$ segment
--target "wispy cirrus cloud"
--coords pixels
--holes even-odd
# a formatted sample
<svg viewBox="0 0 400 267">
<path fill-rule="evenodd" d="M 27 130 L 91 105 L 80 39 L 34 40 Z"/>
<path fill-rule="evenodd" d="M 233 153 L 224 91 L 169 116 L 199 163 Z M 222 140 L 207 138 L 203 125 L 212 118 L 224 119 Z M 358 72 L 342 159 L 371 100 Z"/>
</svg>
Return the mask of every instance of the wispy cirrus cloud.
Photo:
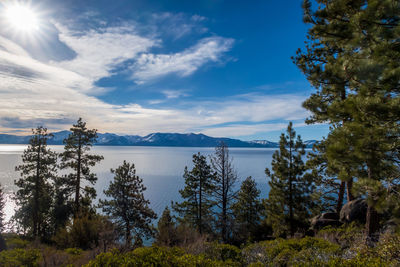
<svg viewBox="0 0 400 267">
<path fill-rule="evenodd" d="M 208 28 L 201 24 L 208 19 L 199 15 L 195 15 L 189 16 L 183 13 L 178 13 L 164 12 L 162 13 L 156 13 L 152 15 L 152 20 L 159 32 L 161 32 L 166 35 L 172 36 L 173 39 L 176 40 L 188 35 L 195 33 L 196 34 L 203 34 L 208 32 Z"/>
<path fill-rule="evenodd" d="M 0 118 L 0 128 L 2 132 L 29 131 L 33 127 L 42 124 L 52 130 L 66 129 L 79 117 L 83 117 L 93 127 L 97 128 L 102 132 L 114 132 L 124 134 L 139 134 L 144 135 L 154 131 L 167 132 L 202 132 L 213 135 L 224 136 L 236 136 L 247 135 L 283 127 L 282 123 L 268 123 L 274 120 L 302 120 L 307 114 L 301 106 L 304 96 L 278 94 L 273 97 L 257 94 L 237 95 L 205 100 L 201 99 L 189 99 L 187 91 L 159 89 L 165 98 L 161 101 L 172 100 L 176 103 L 169 107 L 148 107 L 134 103 L 123 105 L 109 103 L 94 96 L 105 89 L 95 86 L 95 81 L 114 74 L 115 69 L 123 66 L 125 71 L 130 71 L 132 80 L 138 83 L 149 83 L 163 76 L 174 74 L 179 77 L 184 77 L 192 74 L 210 62 L 221 62 L 234 43 L 233 39 L 215 36 L 201 39 L 194 45 L 179 52 L 168 54 L 159 54 L 151 53 L 151 48 L 162 45 L 161 39 L 142 36 L 136 32 L 134 26 L 124 25 L 80 31 L 70 29 L 64 25 L 56 24 L 59 40 L 74 52 L 74 57 L 60 61 L 41 61 L 33 57 L 17 43 L 0 35 Z M 201 17 L 194 17 L 195 21 L 205 20 Z M 130 69 L 127 61 L 133 64 Z"/>
<path fill-rule="evenodd" d="M 183 90 L 163 90 L 162 92 L 168 100 L 169 99 L 174 99 L 182 97 L 186 97 L 190 95 L 185 91 Z"/>
<path fill-rule="evenodd" d="M 133 26 L 126 26 L 102 28 L 95 30 L 90 30 L 86 32 L 74 32 L 57 23 L 60 41 L 64 42 L 69 47 L 76 53 L 76 57 L 71 60 L 67 60 L 56 63 L 59 66 L 77 73 L 89 79 L 91 83 L 95 82 L 101 78 L 110 76 L 113 69 L 128 60 L 136 58 L 138 54 L 148 51 L 152 47 L 159 45 L 160 40 L 148 38 L 137 35 Z"/>
<path fill-rule="evenodd" d="M 272 126 L 266 127 L 265 121 L 278 119 L 287 120 L 307 116 L 300 105 L 304 98 L 300 96 L 286 95 L 270 97 L 254 94 L 232 96 L 221 99 L 183 101 L 173 107 L 165 108 L 149 108 L 134 103 L 126 105 L 112 105 L 86 94 L 84 88 L 78 88 L 71 85 L 78 82 L 83 77 L 57 66 L 51 66 L 37 61 L 27 56 L 15 55 L 2 51 L 0 55 L 1 59 L 7 58 L 19 67 L 21 66 L 33 73 L 32 77 L 23 77 L 11 75 L 8 70 L 0 69 L 0 78 L 2 82 L 0 104 L 0 116 L 7 119 L 0 121 L 2 131 L 13 131 L 17 128 L 25 128 L 26 132 L 37 124 L 43 124 L 51 129 L 57 130 L 69 128 L 70 122 L 81 116 L 92 126 L 103 132 L 116 132 L 126 134 L 140 134 L 144 135 L 154 131 L 169 132 L 203 132 L 214 135 L 226 135 L 231 136 L 249 134 L 262 131 L 268 131 Z M 183 93 L 164 90 L 166 97 L 174 98 Z M 246 125 L 243 121 L 250 121 L 254 123 L 251 127 Z M 58 79 L 63 76 L 67 76 L 63 79 Z"/>
<path fill-rule="evenodd" d="M 233 137 L 237 137 L 253 135 L 261 135 L 270 132 L 281 131 L 287 128 L 288 124 L 286 123 L 258 123 L 254 124 L 238 123 L 236 124 L 222 126 L 218 126 L 202 129 L 201 132 L 207 135 L 221 137 L 229 136 Z M 298 123 L 294 123 L 294 127 L 297 128 L 307 126 L 303 121 Z"/>
<path fill-rule="evenodd" d="M 169 74 L 175 74 L 182 77 L 190 75 L 208 62 L 215 62 L 219 61 L 222 55 L 226 52 L 230 50 L 235 40 L 229 38 L 215 37 L 209 37 L 201 40 L 195 45 L 181 52 L 170 54 L 157 54 L 147 53 L 141 54 L 136 63 L 132 68 L 133 73 L 132 77 L 137 83 L 142 84 Z"/>
<path fill-rule="evenodd" d="M 170 100 L 176 100 L 183 97 L 187 97 L 190 96 L 187 92 L 186 90 L 162 90 L 161 92 L 164 96 L 164 98 L 162 99 L 153 99 L 148 101 L 149 104 L 151 105 L 155 105 L 167 102 Z"/>
</svg>

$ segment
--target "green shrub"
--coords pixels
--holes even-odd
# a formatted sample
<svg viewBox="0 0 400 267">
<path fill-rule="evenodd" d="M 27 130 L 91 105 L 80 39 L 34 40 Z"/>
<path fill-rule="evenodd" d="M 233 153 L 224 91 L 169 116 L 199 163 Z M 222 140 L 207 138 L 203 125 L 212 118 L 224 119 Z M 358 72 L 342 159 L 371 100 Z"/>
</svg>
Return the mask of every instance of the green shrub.
<svg viewBox="0 0 400 267">
<path fill-rule="evenodd" d="M 348 248 L 354 245 L 358 245 L 363 242 L 364 236 L 363 229 L 364 231 L 364 226 L 359 224 L 355 222 L 348 224 L 343 224 L 342 226 L 338 227 L 327 226 L 322 229 L 317 233 L 316 237 L 322 238 L 331 242 L 339 244 L 343 248 Z"/>
<path fill-rule="evenodd" d="M 0 252 L 0 260 L 1 266 L 8 267 L 13 267 L 17 266 L 26 267 L 34 267 L 39 266 L 39 262 L 41 258 L 41 254 L 39 250 L 35 249 L 24 249 L 16 248 L 18 249 L 7 250 Z"/>
<path fill-rule="evenodd" d="M 240 249 L 234 246 L 227 244 L 222 244 L 215 242 L 211 243 L 207 243 L 205 253 L 206 257 L 214 260 L 225 261 L 230 260 L 234 262 L 241 262 L 241 253 Z"/>
<path fill-rule="evenodd" d="M 106 236 L 110 229 L 107 229 L 109 222 L 106 218 L 97 214 L 83 214 L 72 222 L 69 222 L 66 228 L 59 230 L 52 239 L 52 240 L 58 248 L 65 248 L 74 247 L 84 249 L 88 249 L 102 245 L 107 241 L 107 243 L 112 243 L 113 237 Z"/>
<path fill-rule="evenodd" d="M 131 252 L 121 253 L 116 250 L 107 253 L 103 253 L 99 255 L 85 266 L 90 267 L 95 267 L 106 266 L 110 267 L 139 266 L 209 266 L 241 266 L 237 263 L 235 263 L 230 260 L 226 261 L 219 261 L 206 258 L 205 255 L 197 255 L 187 254 L 181 249 L 177 248 L 155 247 L 145 247 L 141 248 L 138 248 Z"/>
<path fill-rule="evenodd" d="M 68 248 L 64 250 L 66 251 L 65 252 L 71 255 L 81 255 L 83 251 L 82 249 L 78 248 Z"/>
<path fill-rule="evenodd" d="M 16 234 L 10 233 L 6 233 L 8 234 L 3 234 L 4 240 L 5 238 L 6 245 L 8 249 L 22 248 L 26 248 L 30 243 L 29 241 L 23 239 L 19 236 Z"/>
<path fill-rule="evenodd" d="M 349 259 L 345 259 L 340 257 L 332 258 L 326 263 L 326 266 L 335 267 L 339 266 L 348 267 L 371 267 L 392 266 L 397 266 L 399 265 L 394 265 L 387 261 L 378 257 L 367 257 L 364 255 L 359 254 L 354 257 Z"/>
<path fill-rule="evenodd" d="M 379 257 L 386 260 L 387 261 L 393 261 L 398 263 L 395 265 L 400 265 L 400 234 L 395 234 L 387 233 L 382 235 L 381 235 L 380 239 L 375 249 Z"/>
<path fill-rule="evenodd" d="M 340 246 L 318 238 L 307 237 L 300 239 L 280 239 L 269 241 L 265 241 L 253 244 L 247 247 L 242 250 L 242 256 L 245 264 L 257 263 L 276 266 L 291 266 L 308 265 L 312 263 L 314 265 L 322 265 L 328 262 L 330 259 L 335 257 L 340 254 Z"/>
</svg>

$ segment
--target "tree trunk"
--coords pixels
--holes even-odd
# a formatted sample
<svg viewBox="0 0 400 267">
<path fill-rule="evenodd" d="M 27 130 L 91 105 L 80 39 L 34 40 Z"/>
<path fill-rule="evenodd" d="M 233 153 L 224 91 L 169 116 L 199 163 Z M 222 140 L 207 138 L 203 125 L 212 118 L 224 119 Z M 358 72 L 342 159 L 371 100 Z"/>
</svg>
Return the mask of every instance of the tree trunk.
<svg viewBox="0 0 400 267">
<path fill-rule="evenodd" d="M 367 245 L 371 245 L 377 241 L 378 240 L 379 232 L 378 234 L 379 226 L 379 215 L 375 209 L 371 204 L 368 204 L 366 219 L 366 226 L 365 224 L 366 230 L 366 237 Z M 371 164 L 367 163 L 368 169 L 368 179 L 372 180 L 374 177 L 374 173 L 372 169 L 371 168 Z M 368 195 L 371 200 L 374 201 L 374 195 L 372 192 L 368 192 Z"/>
<path fill-rule="evenodd" d="M 353 182 L 353 178 L 350 178 L 349 181 L 346 182 L 347 186 L 347 200 L 348 202 L 354 200 L 354 197 L 351 191 L 352 191 Z"/>
<path fill-rule="evenodd" d="M 130 226 L 129 222 L 126 222 L 125 237 L 125 246 L 128 250 L 130 248 L 132 241 L 131 235 Z"/>
<path fill-rule="evenodd" d="M 198 227 L 199 229 L 199 233 L 202 234 L 202 223 L 203 225 L 202 218 L 202 178 L 200 173 L 199 190 L 199 223 Z"/>
<path fill-rule="evenodd" d="M 344 194 L 345 190 L 345 182 L 343 181 L 342 180 L 340 186 L 339 191 L 337 205 L 336 211 L 339 215 L 341 210 L 341 209 L 343 205 Z"/>
<path fill-rule="evenodd" d="M 378 241 L 379 220 L 379 216 L 376 210 L 370 205 L 368 205 L 366 219 L 366 226 L 367 244 L 369 244 L 370 242 L 374 242 Z"/>
<path fill-rule="evenodd" d="M 293 181 L 292 176 L 292 139 L 290 135 L 289 159 L 289 208 L 290 226 L 290 233 L 292 238 L 294 235 L 294 224 L 293 205 L 293 191 L 292 186 Z"/>
<path fill-rule="evenodd" d="M 34 198 L 33 220 L 33 233 L 34 237 L 37 237 L 39 233 L 39 200 L 40 180 L 40 156 L 41 146 L 40 135 L 38 139 L 39 144 L 37 153 L 36 172 L 36 176 Z"/>
<path fill-rule="evenodd" d="M 81 138 L 79 135 L 78 151 L 77 170 L 77 176 L 75 192 L 75 217 L 76 217 L 79 211 L 80 205 L 79 206 L 80 188 L 80 183 L 81 165 Z"/>
<path fill-rule="evenodd" d="M 223 146 L 222 151 L 221 165 L 222 167 L 221 173 L 222 177 L 222 223 L 222 231 L 221 231 L 223 243 L 224 242 L 228 241 L 226 240 L 227 220 L 227 198 L 225 172 L 226 172 L 225 167 L 225 149 Z"/>
</svg>

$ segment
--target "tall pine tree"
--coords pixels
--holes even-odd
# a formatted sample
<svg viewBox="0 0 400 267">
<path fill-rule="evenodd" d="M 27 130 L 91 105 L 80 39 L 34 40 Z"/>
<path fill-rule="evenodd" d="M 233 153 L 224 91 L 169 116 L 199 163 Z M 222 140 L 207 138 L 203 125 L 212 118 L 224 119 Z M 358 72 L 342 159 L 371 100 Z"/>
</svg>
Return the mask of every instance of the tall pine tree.
<svg viewBox="0 0 400 267">
<path fill-rule="evenodd" d="M 100 200 L 100 205 L 105 213 L 110 216 L 110 217 L 116 225 L 116 229 L 125 240 L 125 245 L 128 249 L 132 244 L 132 238 L 135 237 L 135 244 L 141 244 L 143 238 L 147 238 L 154 237 L 155 232 L 152 226 L 150 225 L 152 220 L 157 218 L 157 216 L 149 206 L 150 202 L 146 200 L 143 193 L 146 189 L 141 178 L 137 176 L 134 164 L 130 164 L 124 161 L 123 164 L 116 169 L 110 171 L 115 175 L 113 181 L 110 182 L 108 189 L 104 190 L 104 194 L 110 199 Z"/>
<path fill-rule="evenodd" d="M 264 208 L 260 199 L 260 191 L 257 187 L 255 180 L 248 176 L 242 183 L 240 189 L 237 194 L 235 203 L 232 206 L 234 216 L 235 230 L 235 238 L 242 242 L 251 241 L 254 239 L 257 229 L 261 223 L 262 215 Z"/>
<path fill-rule="evenodd" d="M 357 193 L 367 197 L 368 207 L 366 230 L 369 237 L 378 229 L 378 214 L 376 209 L 385 206 L 381 197 L 387 184 L 385 170 L 393 168 L 398 151 L 400 108 L 399 92 L 400 66 L 400 50 L 398 44 L 399 34 L 400 6 L 398 1 L 384 0 L 360 0 L 356 1 L 342 0 L 318 0 L 318 7 L 313 9 L 310 1 L 304 1 L 305 22 L 311 24 L 308 36 L 306 51 L 298 51 L 295 61 L 309 80 L 317 90 L 303 105 L 312 112 L 311 120 L 318 122 L 329 122 L 332 126 L 332 132 L 328 137 L 330 145 L 326 147 L 327 161 L 339 170 L 338 176 L 343 181 L 350 181 L 351 175 L 357 175 Z"/>
<path fill-rule="evenodd" d="M 227 242 L 230 237 L 232 233 L 232 213 L 231 206 L 235 196 L 234 188 L 238 178 L 236 172 L 233 167 L 232 160 L 229 154 L 229 150 L 225 143 L 221 142 L 219 146 L 215 147 L 215 154 L 210 156 L 212 171 L 215 172 L 215 180 L 214 195 L 216 203 L 217 209 L 218 207 L 217 214 L 218 218 L 217 223 L 217 229 L 220 234 L 221 238 L 223 242 Z"/>
<path fill-rule="evenodd" d="M 96 196 L 96 192 L 94 188 L 89 185 L 82 187 L 83 182 L 86 180 L 89 184 L 94 185 L 97 180 L 96 174 L 92 173 L 90 169 L 92 167 L 103 159 L 103 156 L 91 154 L 89 154 L 90 149 L 97 137 L 97 129 L 87 129 L 86 124 L 80 117 L 75 125 L 70 129 L 71 133 L 64 141 L 65 146 L 64 151 L 61 155 L 61 160 L 60 169 L 72 169 L 72 172 L 62 177 L 62 181 L 61 183 L 69 196 L 73 198 L 73 209 L 74 217 L 76 217 L 80 211 L 82 204 L 86 208 L 90 206 L 91 202 Z"/>
<path fill-rule="evenodd" d="M 269 182 L 270 190 L 269 195 L 265 202 L 265 206 L 268 222 L 272 227 L 275 236 L 289 235 L 294 236 L 295 232 L 300 229 L 304 229 L 307 225 L 307 219 L 309 218 L 312 205 L 311 193 L 313 189 L 313 182 L 306 178 L 309 176 L 304 176 L 305 169 L 305 165 L 301 157 L 305 155 L 305 146 L 300 138 L 293 129 L 291 121 L 288 126 L 286 135 L 282 133 L 279 144 L 279 149 L 273 154 L 272 167 L 272 173 L 267 167 L 265 171 L 270 180 Z"/>
<path fill-rule="evenodd" d="M 24 152 L 22 156 L 22 165 L 16 166 L 16 171 L 20 172 L 21 178 L 15 181 L 15 185 L 19 188 L 14 196 L 18 207 L 14 217 L 23 229 L 27 231 L 30 236 L 44 238 L 48 237 L 50 224 L 50 214 L 52 199 L 52 190 L 51 179 L 56 176 L 57 168 L 57 157 L 56 153 L 47 148 L 47 139 L 53 135 L 47 132 L 47 128 L 40 127 L 32 130 L 33 134 L 28 147 Z"/>
<path fill-rule="evenodd" d="M 174 203 L 173 208 L 180 216 L 179 221 L 193 227 L 201 234 L 213 231 L 211 223 L 213 221 L 212 210 L 216 203 L 211 198 L 214 189 L 215 175 L 211 170 L 211 167 L 207 163 L 206 157 L 199 153 L 193 155 L 193 161 L 194 167 L 190 172 L 186 166 L 185 168 L 183 177 L 185 180 L 185 188 L 179 192 L 184 201 L 180 203 Z"/>
<path fill-rule="evenodd" d="M 340 127 L 352 118 L 351 114 L 344 109 L 343 106 L 348 97 L 352 77 L 345 66 L 346 63 L 345 56 L 352 51 L 345 49 L 348 45 L 348 41 L 352 34 L 352 29 L 347 26 L 348 16 L 341 12 L 345 9 L 352 10 L 352 5 L 351 1 L 316 1 L 322 5 L 332 5 L 332 8 L 324 9 L 322 8 L 314 12 L 311 7 L 310 1 L 306 0 L 303 3 L 305 23 L 314 25 L 308 32 L 305 51 L 299 49 L 294 60 L 295 64 L 301 69 L 311 84 L 317 89 L 302 105 L 313 113 L 306 121 L 308 123 L 329 123 L 335 128 Z M 338 206 L 342 205 L 345 186 L 347 183 L 347 201 L 353 200 L 352 189 L 353 178 L 350 174 L 349 166 L 346 160 L 341 157 L 336 157 L 336 166 L 330 171 L 339 169 L 336 167 L 340 164 L 341 173 L 336 173 L 342 180 L 338 193 Z M 331 161 L 326 161 L 328 169 Z M 352 1 L 354 4 L 361 1 Z M 320 155 L 325 151 L 319 151 Z M 342 2 L 337 4 L 334 2 Z"/>
</svg>

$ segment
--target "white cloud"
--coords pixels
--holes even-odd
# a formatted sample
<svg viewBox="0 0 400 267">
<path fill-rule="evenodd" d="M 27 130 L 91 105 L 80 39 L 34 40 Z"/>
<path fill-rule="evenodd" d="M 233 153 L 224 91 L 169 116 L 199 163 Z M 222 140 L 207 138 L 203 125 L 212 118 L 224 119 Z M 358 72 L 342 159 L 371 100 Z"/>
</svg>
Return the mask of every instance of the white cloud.
<svg viewBox="0 0 400 267">
<path fill-rule="evenodd" d="M 258 122 L 272 120 L 296 120 L 304 118 L 309 114 L 301 106 L 305 98 L 304 96 L 290 95 L 277 95 L 271 96 L 265 95 L 249 94 L 247 95 L 239 95 L 234 97 L 226 98 L 222 102 L 218 101 L 205 102 L 204 104 L 198 106 L 198 111 L 207 114 L 210 119 L 214 120 L 218 123 L 240 121 Z M 229 118 L 234 118 L 234 120 L 229 120 Z"/>
<path fill-rule="evenodd" d="M 228 136 L 233 137 L 237 137 L 253 135 L 262 134 L 269 132 L 277 131 L 281 131 L 287 128 L 288 124 L 286 123 L 259 123 L 255 124 L 235 124 L 217 127 L 207 129 L 203 129 L 201 132 L 207 135 L 219 137 L 223 137 Z M 297 128 L 306 126 L 306 123 L 294 123 L 294 127 Z"/>
<path fill-rule="evenodd" d="M 163 90 L 162 92 L 168 100 L 169 99 L 174 99 L 182 97 L 186 97 L 189 96 L 185 91 L 181 90 Z"/>
<path fill-rule="evenodd" d="M 146 53 L 150 48 L 159 44 L 159 40 L 138 36 L 131 27 L 114 27 L 80 33 L 72 32 L 63 26 L 58 25 L 61 40 L 77 54 L 75 58 L 58 62 L 42 62 L 31 57 L 28 52 L 14 42 L 0 36 L 0 126 L 0 130 L 13 132 L 17 129 L 29 132 L 31 128 L 42 122 L 51 130 L 68 129 L 72 121 L 82 116 L 89 126 L 97 128 L 102 132 L 113 132 L 125 134 L 139 134 L 144 135 L 154 131 L 167 132 L 184 132 L 195 131 L 220 136 L 248 135 L 260 131 L 264 128 L 282 127 L 282 125 L 267 122 L 274 120 L 293 120 L 305 118 L 307 114 L 301 106 L 304 97 L 293 95 L 276 95 L 272 97 L 252 94 L 227 97 L 211 100 L 181 101 L 173 107 L 165 108 L 147 108 L 134 103 L 123 105 L 109 104 L 92 95 L 104 89 L 94 87 L 95 81 L 101 78 L 111 76 L 113 69 L 128 60 L 138 58 L 133 77 L 137 82 L 146 82 L 171 73 L 181 76 L 188 76 L 209 62 L 219 62 L 223 53 L 229 50 L 233 44 L 233 40 L 219 37 L 204 38 L 194 46 L 179 53 L 167 55 L 156 55 Z M 187 96 L 187 92 L 180 90 L 163 90 L 166 99 L 176 99 Z M 252 125 L 244 125 L 244 121 L 252 122 Z"/>
<path fill-rule="evenodd" d="M 204 17 L 197 15 L 189 16 L 184 13 L 178 13 L 164 12 L 162 13 L 156 13 L 152 15 L 152 23 L 154 23 L 154 27 L 165 36 L 170 37 L 175 41 L 191 34 L 205 34 L 209 30 L 201 24 L 208 19 Z"/>
<path fill-rule="evenodd" d="M 211 37 L 209 38 L 205 38 L 199 41 L 196 45 L 181 52 L 173 54 L 157 54 L 145 53 L 140 56 L 133 68 L 133 79 L 139 84 L 144 83 L 159 77 L 174 73 L 182 77 L 188 76 L 200 68 L 200 67 L 209 62 L 218 62 L 223 53 L 230 50 L 234 41 L 233 39 L 218 37 Z"/>
<path fill-rule="evenodd" d="M 101 78 L 110 76 L 111 71 L 120 64 L 130 59 L 134 59 L 140 52 L 145 52 L 150 48 L 159 44 L 159 41 L 139 36 L 135 32 L 133 26 L 110 27 L 97 30 L 91 30 L 87 32 L 81 33 L 72 32 L 58 23 L 57 27 L 60 32 L 59 39 L 72 49 L 77 55 L 73 60 L 69 60 L 56 63 L 59 66 L 77 73 L 88 78 L 93 82 Z"/>
</svg>

